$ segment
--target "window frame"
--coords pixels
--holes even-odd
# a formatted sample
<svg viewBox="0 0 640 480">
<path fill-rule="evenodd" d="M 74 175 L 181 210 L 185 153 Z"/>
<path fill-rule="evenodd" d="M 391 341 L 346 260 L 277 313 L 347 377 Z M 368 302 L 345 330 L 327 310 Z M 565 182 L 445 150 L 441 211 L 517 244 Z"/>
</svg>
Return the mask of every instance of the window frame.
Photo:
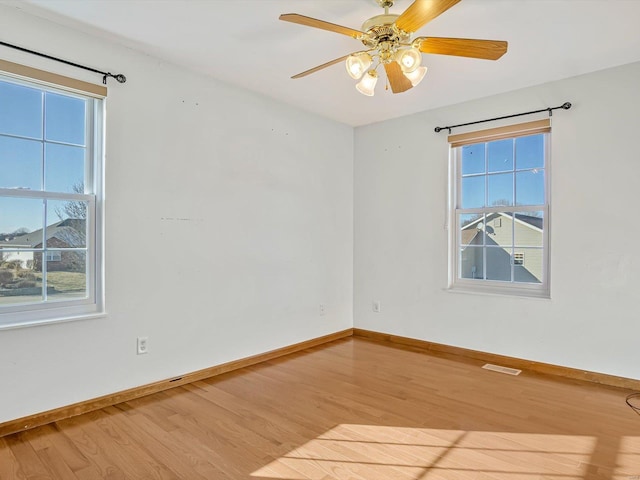
<svg viewBox="0 0 640 480">
<path fill-rule="evenodd" d="M 471 293 L 509 295 L 544 298 L 550 298 L 550 229 L 551 133 L 551 120 L 542 120 L 449 136 L 450 147 L 449 152 L 448 226 L 449 259 L 448 290 Z M 461 156 L 462 146 L 528 136 L 543 133 L 545 162 L 544 169 L 544 203 L 539 205 L 520 205 L 473 208 L 461 208 Z M 498 280 L 461 278 L 460 273 L 460 253 L 463 246 L 460 234 L 460 215 L 475 214 L 512 213 L 515 224 L 515 213 L 535 212 L 543 211 L 542 236 L 542 275 L 541 284 Z M 511 255 L 511 269 L 514 265 L 513 251 L 517 248 L 513 245 Z M 489 175 L 486 170 L 484 176 Z"/>
<path fill-rule="evenodd" d="M 103 224 L 104 172 L 104 124 L 106 88 L 78 80 L 6 61 L 0 59 L 0 80 L 11 83 L 37 89 L 41 91 L 81 98 L 86 101 L 85 122 L 86 139 L 85 154 L 84 193 L 69 192 L 65 193 L 41 190 L 28 190 L 5 188 L 0 188 L 0 197 L 29 198 L 43 200 L 43 229 L 48 227 L 46 202 L 58 200 L 87 202 L 86 235 L 86 248 L 77 248 L 86 252 L 86 297 L 79 299 L 70 299 L 48 302 L 44 298 L 36 302 L 0 306 L 0 329 L 20 327 L 104 316 L 104 241 Z M 51 250 L 59 251 L 61 249 L 44 245 L 39 248 L 4 250 L 8 253 L 12 251 L 28 251 L 45 255 Z M 74 251 L 72 247 L 63 251 Z"/>
</svg>

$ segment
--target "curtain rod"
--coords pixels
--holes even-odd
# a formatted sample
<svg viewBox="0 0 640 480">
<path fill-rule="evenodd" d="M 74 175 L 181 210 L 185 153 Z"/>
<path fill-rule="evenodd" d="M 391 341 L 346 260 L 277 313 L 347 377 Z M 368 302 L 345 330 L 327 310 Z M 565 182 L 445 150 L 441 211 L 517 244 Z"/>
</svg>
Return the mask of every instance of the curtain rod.
<svg viewBox="0 0 640 480">
<path fill-rule="evenodd" d="M 551 117 L 553 110 L 562 109 L 567 110 L 571 108 L 572 104 L 570 102 L 566 102 L 560 106 L 526 112 L 504 116 L 487 119 L 460 124 L 450 126 L 440 127 L 435 127 L 434 131 L 438 133 L 443 130 L 448 130 L 449 134 L 451 134 L 451 130 L 454 128 L 476 124 L 511 118 L 521 116 L 544 112 L 548 112 Z"/>
<path fill-rule="evenodd" d="M 125 83 L 126 79 L 125 75 L 121 74 L 113 74 L 109 72 L 105 72 L 89 67 L 72 62 L 28 49 L 1 41 L 0 40 L 0 45 L 1 45 L 38 56 L 59 62 L 75 67 L 104 75 L 103 76 L 103 84 L 106 85 L 108 76 L 116 80 L 120 83 Z"/>
</svg>

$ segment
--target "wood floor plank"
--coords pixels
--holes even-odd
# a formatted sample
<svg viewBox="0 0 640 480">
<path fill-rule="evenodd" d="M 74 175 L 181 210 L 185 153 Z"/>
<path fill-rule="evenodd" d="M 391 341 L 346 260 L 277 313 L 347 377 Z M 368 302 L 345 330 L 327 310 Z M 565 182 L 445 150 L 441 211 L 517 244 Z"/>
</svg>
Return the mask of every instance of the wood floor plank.
<svg viewBox="0 0 640 480">
<path fill-rule="evenodd" d="M 19 478 L 44 480 L 52 478 L 48 469 L 43 463 L 33 448 L 25 437 L 24 432 L 6 437 L 6 442 L 19 464 Z"/>
<path fill-rule="evenodd" d="M 61 459 L 71 471 L 75 471 L 87 468 L 91 465 L 78 449 L 76 445 L 72 442 L 63 434 L 59 434 L 59 431 L 55 424 L 50 424 L 23 432 L 23 438 L 29 442 L 34 449 L 39 455 L 42 450 L 55 450 L 57 458 Z"/>
<path fill-rule="evenodd" d="M 63 459 L 56 448 L 50 447 L 37 451 L 37 455 L 39 459 L 45 467 L 50 473 L 52 478 L 65 478 L 74 479 L 76 478 L 74 473 Z"/>
<path fill-rule="evenodd" d="M 17 460 L 6 441 L 4 437 L 0 437 L 0 480 L 5 480 L 24 477 L 20 471 L 20 466 Z"/>
<path fill-rule="evenodd" d="M 516 377 L 483 370 L 481 361 L 440 352 L 429 352 L 410 346 L 388 345 L 362 338 L 348 338 L 131 401 L 31 431 L 0 438 L 0 480 L 44 478 L 82 480 L 110 479 L 329 480 L 628 480 L 640 476 L 640 418 L 625 404 L 626 390 L 524 371 Z"/>
<path fill-rule="evenodd" d="M 224 474 L 204 458 L 195 454 L 188 445 L 176 440 L 174 436 L 167 432 L 142 413 L 124 418 L 114 418 L 113 420 L 131 439 L 136 445 L 140 445 L 150 456 L 167 463 L 177 474 L 186 471 L 193 471 L 190 478 L 197 479 L 223 478 Z"/>
<path fill-rule="evenodd" d="M 60 429 L 76 446 L 82 454 L 90 463 L 92 468 L 83 469 L 77 472 L 75 476 L 91 478 L 95 475 L 96 470 L 100 477 L 111 480 L 119 480 L 128 478 L 125 473 L 126 465 L 123 464 L 119 465 L 117 459 L 112 459 L 108 450 L 105 451 L 94 438 L 96 435 L 96 430 L 93 417 L 92 418 L 89 413 L 81 416 L 70 418 L 57 423 Z M 103 434 L 97 434 L 99 437 Z"/>
<path fill-rule="evenodd" d="M 92 435 L 98 447 L 109 454 L 110 458 L 120 466 L 128 478 L 151 478 L 163 480 L 174 480 L 180 478 L 177 474 L 169 469 L 160 458 L 155 458 L 149 454 L 144 447 L 133 439 L 116 424 L 112 417 L 119 415 L 113 413 L 113 409 L 105 409 L 88 414 L 93 421 L 84 427 L 85 431 Z"/>
</svg>

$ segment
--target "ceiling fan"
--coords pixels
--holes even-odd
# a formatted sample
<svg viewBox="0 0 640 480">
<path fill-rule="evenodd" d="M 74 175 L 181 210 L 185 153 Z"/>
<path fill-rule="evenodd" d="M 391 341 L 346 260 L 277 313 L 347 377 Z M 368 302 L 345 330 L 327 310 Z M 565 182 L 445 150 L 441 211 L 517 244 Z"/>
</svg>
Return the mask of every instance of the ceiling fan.
<svg viewBox="0 0 640 480">
<path fill-rule="evenodd" d="M 400 15 L 389 13 L 389 9 L 393 4 L 394 0 L 375 0 L 385 10 L 384 14 L 374 16 L 365 21 L 361 31 L 294 13 L 280 15 L 280 20 L 330 31 L 349 36 L 362 42 L 367 49 L 343 56 L 295 75 L 291 78 L 297 79 L 346 60 L 347 73 L 353 78 L 360 81 L 355 87 L 364 95 L 373 96 L 378 77 L 377 68 L 383 64 L 392 93 L 400 93 L 408 90 L 417 85 L 425 76 L 427 68 L 421 65 L 422 58 L 421 53 L 449 55 L 481 59 L 496 60 L 507 52 L 507 41 L 433 37 L 417 37 L 411 41 L 411 35 L 427 23 L 457 4 L 461 0 L 416 0 Z"/>
</svg>

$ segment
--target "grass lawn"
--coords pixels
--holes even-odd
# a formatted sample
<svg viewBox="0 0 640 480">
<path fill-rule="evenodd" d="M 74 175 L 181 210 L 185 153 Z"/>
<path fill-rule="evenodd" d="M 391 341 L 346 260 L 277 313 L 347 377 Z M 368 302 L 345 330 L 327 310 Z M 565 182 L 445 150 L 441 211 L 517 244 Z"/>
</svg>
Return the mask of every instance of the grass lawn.
<svg viewBox="0 0 640 480">
<path fill-rule="evenodd" d="M 86 287 L 86 274 L 83 272 L 74 272 L 55 271 L 47 273 L 47 283 L 49 287 L 51 287 L 60 292 L 84 291 Z M 41 282 L 42 274 L 40 273 L 35 273 L 39 284 Z"/>
<path fill-rule="evenodd" d="M 70 300 L 78 298 L 83 298 L 86 294 L 86 274 L 82 272 L 49 272 L 47 276 L 48 280 L 48 286 L 55 290 L 49 290 L 47 300 L 50 301 Z M 16 295 L 0 295 L 0 305 L 24 304 L 36 302 L 41 302 L 43 299 L 41 293 L 35 295 L 33 290 L 41 289 L 42 283 L 42 272 L 33 272 L 35 276 L 35 287 L 15 290 Z"/>
</svg>

